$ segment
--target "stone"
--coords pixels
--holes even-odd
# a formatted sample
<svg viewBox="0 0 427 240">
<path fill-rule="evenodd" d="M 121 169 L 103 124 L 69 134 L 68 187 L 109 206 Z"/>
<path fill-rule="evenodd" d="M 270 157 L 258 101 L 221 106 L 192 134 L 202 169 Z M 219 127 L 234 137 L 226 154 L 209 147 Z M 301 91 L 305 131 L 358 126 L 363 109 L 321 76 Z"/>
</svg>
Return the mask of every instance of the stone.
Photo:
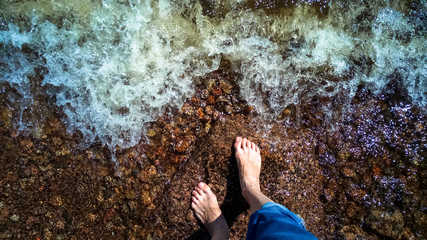
<svg viewBox="0 0 427 240">
<path fill-rule="evenodd" d="M 186 115 L 192 116 L 190 115 L 192 115 L 194 111 L 194 107 L 189 104 L 190 103 L 185 103 L 181 109 L 181 111 Z"/>
<path fill-rule="evenodd" d="M 201 118 L 201 120 L 205 118 L 205 116 L 203 108 L 202 109 L 201 107 L 196 110 L 196 115 L 197 115 L 200 120 Z"/>
<path fill-rule="evenodd" d="M 205 113 L 210 116 L 212 116 L 214 112 L 215 108 L 212 106 L 207 106 L 205 109 Z"/>
<path fill-rule="evenodd" d="M 0 120 L 7 128 L 10 127 L 12 120 L 12 112 L 7 108 L 0 108 Z"/>
<path fill-rule="evenodd" d="M 20 216 L 16 214 L 12 214 L 14 215 L 10 216 L 10 220 L 14 222 L 18 222 L 20 218 Z"/>
<path fill-rule="evenodd" d="M 345 226 L 339 231 L 341 239 L 348 240 L 368 239 L 373 239 L 373 238 L 369 236 L 366 232 L 364 232 L 362 228 L 356 225 L 348 225 L 350 226 Z"/>
<path fill-rule="evenodd" d="M 225 81 L 220 81 L 220 86 L 224 93 L 229 94 L 231 94 L 232 89 L 232 85 Z"/>
<path fill-rule="evenodd" d="M 62 200 L 61 196 L 55 196 L 51 198 L 49 202 L 53 205 L 58 207 L 62 205 L 63 203 L 63 198 Z"/>
<path fill-rule="evenodd" d="M 215 97 L 211 95 L 212 96 L 209 96 L 206 102 L 208 105 L 212 105 L 215 104 L 216 100 L 215 102 Z"/>
<path fill-rule="evenodd" d="M 383 210 L 372 210 L 369 214 L 365 220 L 366 225 L 370 228 L 385 236 L 397 239 L 399 239 L 405 224 L 404 220 L 403 215 L 399 209 L 391 213 L 387 211 Z"/>
<path fill-rule="evenodd" d="M 360 189 L 356 189 L 356 190 L 351 191 L 349 194 L 350 197 L 358 203 L 361 204 L 367 195 L 367 194 L 364 190 Z"/>
<path fill-rule="evenodd" d="M 348 168 L 344 168 L 343 171 L 344 176 L 347 177 L 356 177 L 356 172 L 353 170 Z"/>
<path fill-rule="evenodd" d="M 185 138 L 180 138 L 182 139 L 179 139 L 175 146 L 175 150 L 180 153 L 184 153 L 191 144 L 193 142 L 189 139 Z"/>
</svg>

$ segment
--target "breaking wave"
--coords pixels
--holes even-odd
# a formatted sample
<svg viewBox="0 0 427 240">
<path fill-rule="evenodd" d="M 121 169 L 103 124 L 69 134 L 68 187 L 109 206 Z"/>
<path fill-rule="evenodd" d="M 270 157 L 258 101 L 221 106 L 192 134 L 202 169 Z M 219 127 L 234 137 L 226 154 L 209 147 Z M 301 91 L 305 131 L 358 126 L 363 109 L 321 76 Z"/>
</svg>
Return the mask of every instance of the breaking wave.
<svg viewBox="0 0 427 240">
<path fill-rule="evenodd" d="M 242 97 L 263 116 L 269 118 L 276 116 L 289 104 L 298 104 L 315 96 L 333 96 L 339 93 L 346 93 L 351 100 L 358 87 L 362 83 L 378 94 L 390 80 L 390 75 L 399 73 L 401 82 L 416 105 L 425 107 L 427 99 L 426 92 L 427 86 L 426 1 L 415 4 L 401 4 L 397 1 L 382 1 L 366 4 L 354 1 L 331 2 L 321 1 L 298 1 L 280 6 L 270 6 L 276 1 L 264 1 L 263 5 L 252 6 L 248 1 L 231 1 L 223 5 L 207 6 L 206 1 L 141 1 L 103 0 L 102 4 L 85 1 L 70 2 L 64 1 L 41 1 L 37 4 L 30 2 L 1 3 L 2 14 L 0 32 L 0 81 L 7 82 L 14 86 L 24 98 L 32 99 L 28 76 L 32 76 L 39 65 L 45 67 L 43 85 L 49 84 L 59 89 L 54 95 L 57 103 L 65 112 L 69 131 L 80 130 L 90 143 L 98 137 L 103 144 L 127 147 L 136 145 L 144 135 L 147 124 L 172 109 L 181 107 L 185 99 L 192 96 L 198 78 L 219 68 L 221 59 L 230 60 L 233 68 L 241 77 L 236 81 L 240 88 Z M 39 54 L 30 54 L 23 50 L 23 45 L 32 49 Z"/>
</svg>

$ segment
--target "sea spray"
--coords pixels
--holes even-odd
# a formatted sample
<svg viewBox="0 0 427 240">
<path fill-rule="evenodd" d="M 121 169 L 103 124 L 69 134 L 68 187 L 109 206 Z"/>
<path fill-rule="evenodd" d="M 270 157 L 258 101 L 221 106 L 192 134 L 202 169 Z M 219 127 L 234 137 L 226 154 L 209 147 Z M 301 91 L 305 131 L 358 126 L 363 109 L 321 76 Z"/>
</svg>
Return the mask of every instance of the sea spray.
<svg viewBox="0 0 427 240">
<path fill-rule="evenodd" d="M 286 106 L 310 100 L 313 96 L 333 96 L 346 93 L 349 102 L 361 83 L 379 95 L 392 76 L 400 76 L 399 81 L 407 90 L 414 104 L 425 107 L 427 85 L 425 19 L 426 2 L 422 1 L 417 5 L 401 4 L 397 1 L 376 1 L 368 4 L 357 1 L 325 2 L 302 1 L 278 7 L 272 12 L 269 4 L 249 7 L 250 1 L 231 1 L 223 6 L 212 5 L 210 10 L 205 1 L 105 1 L 98 3 L 80 1 L 74 4 L 61 1 L 42 1 L 38 4 L 18 2 L 1 5 L 7 26 L 0 33 L 1 81 L 10 83 L 23 97 L 31 100 L 32 95 L 28 78 L 38 66 L 46 67 L 43 83 L 59 90 L 51 93 L 67 116 L 67 125 L 69 132 L 80 130 L 89 144 L 97 139 L 111 148 L 117 145 L 123 147 L 135 146 L 144 136 L 146 125 L 172 109 L 181 107 L 184 100 L 192 95 L 198 78 L 218 68 L 221 57 L 232 62 L 232 70 L 240 74 L 240 78 L 236 81 L 241 90 L 241 96 L 259 112 L 261 117 L 273 120 Z M 31 55 L 22 50 L 24 44 L 39 54 Z"/>
</svg>

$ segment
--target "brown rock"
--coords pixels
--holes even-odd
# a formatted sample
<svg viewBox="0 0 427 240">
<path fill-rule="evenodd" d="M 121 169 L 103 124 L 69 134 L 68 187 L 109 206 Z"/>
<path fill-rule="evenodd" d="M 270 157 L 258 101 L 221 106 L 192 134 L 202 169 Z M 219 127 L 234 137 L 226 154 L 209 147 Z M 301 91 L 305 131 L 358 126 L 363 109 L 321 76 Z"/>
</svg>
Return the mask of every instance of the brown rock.
<svg viewBox="0 0 427 240">
<path fill-rule="evenodd" d="M 142 191 L 141 196 L 141 201 L 143 204 L 144 205 L 148 206 L 152 204 L 152 199 L 149 191 Z"/>
<path fill-rule="evenodd" d="M 204 119 L 205 117 L 205 113 L 204 115 L 203 107 L 202 109 L 201 107 L 197 109 L 196 114 L 197 115 L 199 119 Z"/>
<path fill-rule="evenodd" d="M 217 111 L 216 109 L 213 114 L 213 119 L 216 120 L 220 119 L 222 114 L 220 113 L 222 112 Z"/>
<path fill-rule="evenodd" d="M 211 95 L 212 96 L 209 96 L 206 102 L 208 105 L 212 105 L 215 104 L 215 97 Z"/>
<path fill-rule="evenodd" d="M 212 90 L 212 93 L 214 96 L 218 96 L 222 94 L 222 92 L 221 88 L 216 88 Z"/>
<path fill-rule="evenodd" d="M 180 163 L 184 162 L 187 157 L 186 155 L 175 155 L 171 157 L 173 163 Z"/>
<path fill-rule="evenodd" d="M 220 82 L 220 86 L 223 91 L 227 94 L 231 94 L 232 86 L 232 85 L 225 81 L 221 80 Z"/>
<path fill-rule="evenodd" d="M 225 112 L 229 115 L 233 113 L 233 107 L 231 105 L 227 105 L 225 108 Z"/>
<path fill-rule="evenodd" d="M 7 108 L 1 108 L 0 111 L 0 118 L 1 122 L 3 122 L 7 128 L 9 127 L 11 122 L 12 116 L 12 112 Z"/>
<path fill-rule="evenodd" d="M 208 106 L 205 108 L 205 112 L 208 116 L 209 114 L 211 117 L 214 112 L 215 108 L 212 106 Z"/>
<path fill-rule="evenodd" d="M 181 110 L 185 115 L 189 115 L 189 116 L 193 114 L 194 112 L 194 107 L 189 104 L 190 103 L 185 103 L 181 109 Z"/>
<path fill-rule="evenodd" d="M 148 182 L 151 181 L 152 177 L 156 175 L 157 174 L 157 170 L 155 166 L 153 165 L 148 165 L 150 166 L 146 166 L 138 175 L 138 179 L 139 179 L 144 182 Z"/>
<path fill-rule="evenodd" d="M 332 201 L 335 197 L 335 191 L 331 189 L 327 188 L 328 189 L 325 189 L 323 194 L 325 198 L 328 202 Z"/>
<path fill-rule="evenodd" d="M 354 202 L 349 202 L 347 205 L 346 210 L 347 216 L 350 218 L 354 217 L 356 209 L 355 210 L 356 206 Z"/>
<path fill-rule="evenodd" d="M 61 196 L 55 196 L 50 199 L 50 203 L 55 206 L 61 206 L 63 204 L 63 200 L 62 200 Z"/>
<path fill-rule="evenodd" d="M 360 204 L 361 203 L 362 203 L 364 199 L 367 195 L 367 193 L 363 190 L 359 189 L 355 189 L 357 190 L 354 190 L 349 193 L 350 197 Z"/>
<path fill-rule="evenodd" d="M 353 170 L 348 168 L 344 168 L 343 171 L 344 176 L 347 177 L 356 177 L 356 172 Z"/>
<path fill-rule="evenodd" d="M 183 138 L 179 139 L 175 146 L 175 150 L 180 153 L 184 153 L 191 144 L 193 142 L 190 139 L 186 138 Z"/>
<path fill-rule="evenodd" d="M 349 240 L 368 239 L 376 239 L 371 237 L 362 229 L 362 228 L 356 225 L 351 225 L 349 226 L 345 226 L 340 230 L 340 234 L 342 238 L 342 239 Z"/>
<path fill-rule="evenodd" d="M 284 109 L 281 114 L 278 114 L 280 115 L 276 118 L 279 120 L 283 120 L 290 117 L 291 111 L 289 107 L 288 107 Z"/>
<path fill-rule="evenodd" d="M 387 211 L 381 210 L 372 210 L 368 216 L 365 220 L 366 225 L 372 229 L 385 236 L 397 239 L 400 238 L 403 228 L 405 224 L 404 222 L 403 215 L 399 210 L 393 212 L 392 214 Z"/>
<path fill-rule="evenodd" d="M 350 151 L 339 151 L 337 157 L 338 155 L 338 158 L 342 160 L 346 160 L 350 157 L 351 153 Z"/>
<path fill-rule="evenodd" d="M 243 112 L 245 115 L 249 115 L 254 109 L 254 107 L 246 105 L 246 106 L 243 107 Z"/>
</svg>

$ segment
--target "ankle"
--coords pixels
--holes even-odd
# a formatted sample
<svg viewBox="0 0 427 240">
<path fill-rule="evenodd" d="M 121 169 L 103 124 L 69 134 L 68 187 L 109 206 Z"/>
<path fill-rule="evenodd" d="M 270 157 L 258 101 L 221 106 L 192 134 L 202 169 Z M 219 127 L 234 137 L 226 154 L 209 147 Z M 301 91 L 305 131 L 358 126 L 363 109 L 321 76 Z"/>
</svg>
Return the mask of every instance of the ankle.
<svg viewBox="0 0 427 240">
<path fill-rule="evenodd" d="M 251 199 L 255 196 L 259 195 L 261 192 L 259 186 L 260 185 L 247 185 L 246 187 L 242 187 L 242 194 L 244 198 L 245 198 L 248 203 L 250 201 L 247 201 Z"/>
<path fill-rule="evenodd" d="M 245 178 L 240 180 L 241 186 L 242 191 L 260 191 L 260 189 L 259 178 L 251 177 L 247 177 Z"/>
</svg>

